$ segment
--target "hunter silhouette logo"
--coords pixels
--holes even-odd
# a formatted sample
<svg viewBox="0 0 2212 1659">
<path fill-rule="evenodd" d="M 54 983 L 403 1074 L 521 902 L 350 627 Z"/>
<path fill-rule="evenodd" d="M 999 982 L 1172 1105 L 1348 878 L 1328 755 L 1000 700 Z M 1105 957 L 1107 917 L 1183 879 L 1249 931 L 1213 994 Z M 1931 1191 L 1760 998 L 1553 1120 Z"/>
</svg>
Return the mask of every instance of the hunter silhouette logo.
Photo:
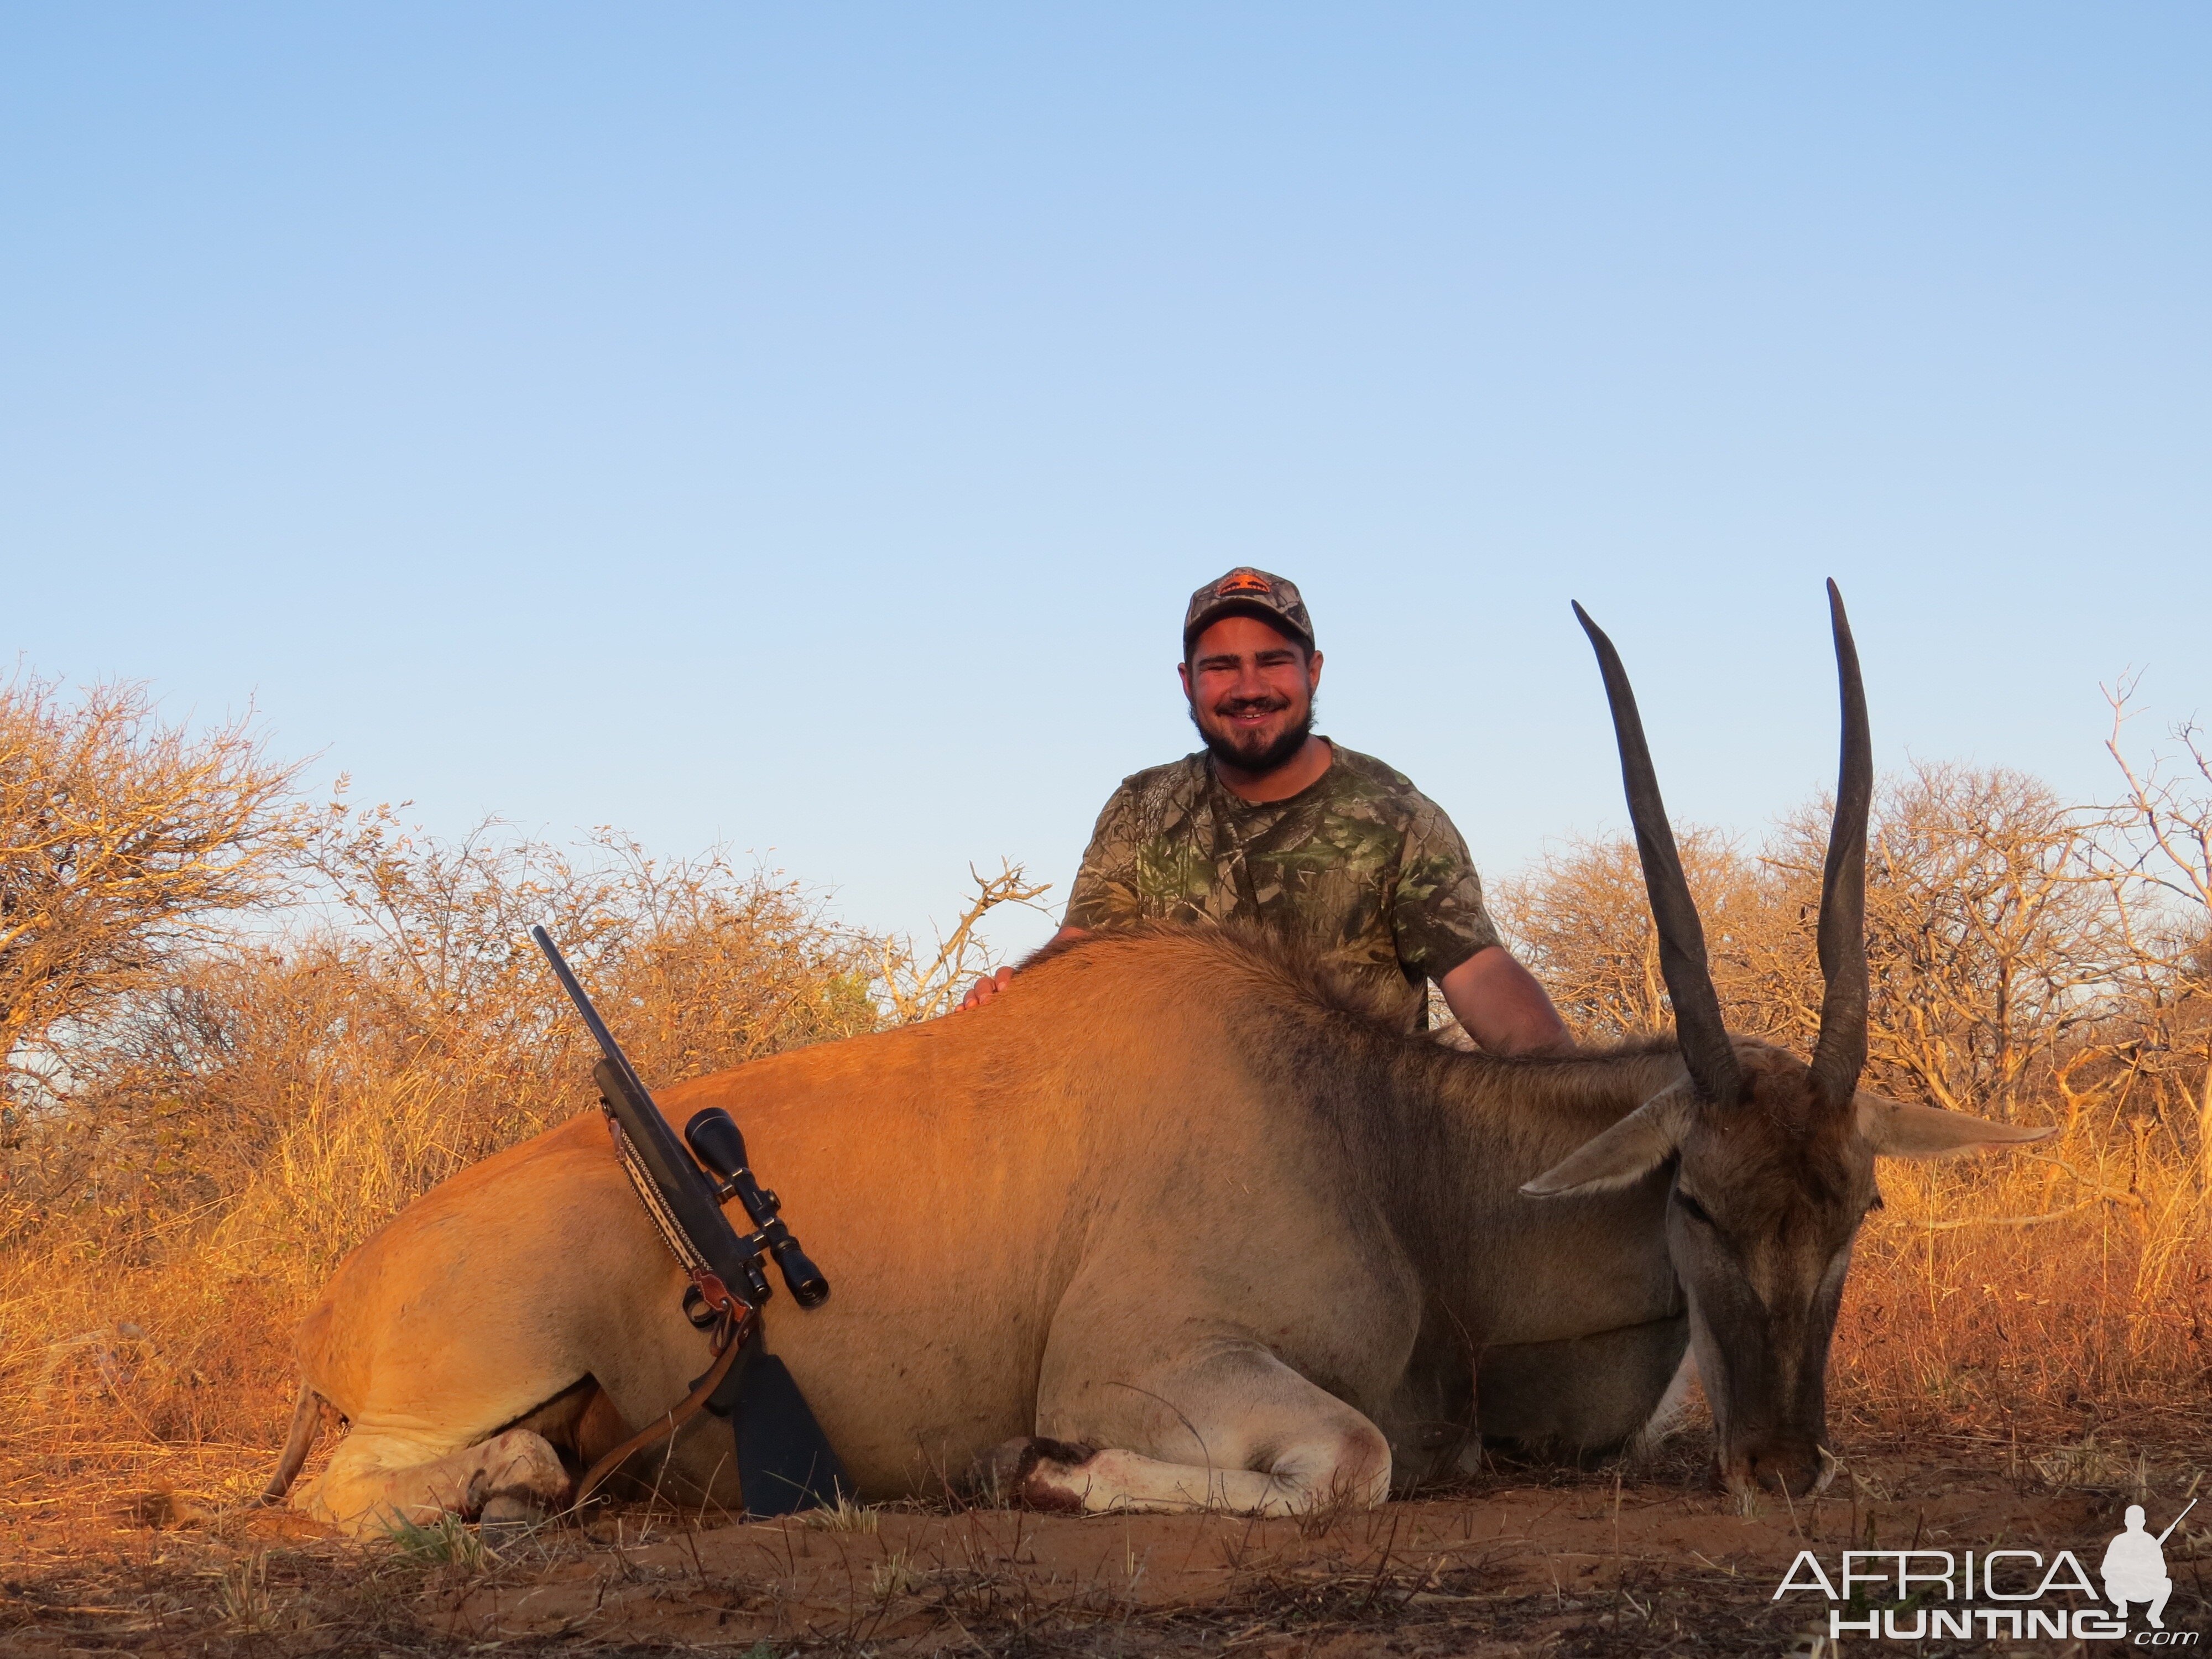
<svg viewBox="0 0 2212 1659">
<path fill-rule="evenodd" d="M 2130 1604 L 2148 1604 L 2148 1627 L 2133 1635 L 2131 1646 L 2196 1647 L 2202 1632 L 2166 1631 L 2162 1615 L 2172 1589 L 2162 1548 L 2197 1504 L 2193 1499 L 2160 1534 L 2148 1534 L 2141 1504 L 2125 1510 L 2125 1529 L 2112 1539 L 2100 1562 L 2101 1596 L 2081 1560 L 2070 1550 L 2060 1550 L 2047 1560 L 2039 1550 L 2010 1547 L 1960 1553 L 1928 1548 L 1844 1551 L 1833 1577 L 1812 1550 L 1801 1550 L 1773 1595 L 1813 1592 L 1832 1602 L 1827 1637 L 1836 1642 L 1849 1635 L 1902 1642 L 1939 1638 L 2115 1640 L 2127 1638 Z"/>
<path fill-rule="evenodd" d="M 2126 1620 L 2130 1602 L 2149 1602 L 2148 1622 L 2154 1629 L 2164 1629 L 2162 1614 L 2172 1587 L 2163 1559 L 2163 1545 L 2197 1503 L 2194 1499 L 2163 1532 L 2152 1538 L 2145 1530 L 2145 1511 L 2142 1505 L 2130 1505 L 2124 1515 L 2125 1529 L 2112 1540 L 2102 1559 L 2101 1574 L 2108 1599 L 2112 1602 L 2120 1619 Z"/>
</svg>

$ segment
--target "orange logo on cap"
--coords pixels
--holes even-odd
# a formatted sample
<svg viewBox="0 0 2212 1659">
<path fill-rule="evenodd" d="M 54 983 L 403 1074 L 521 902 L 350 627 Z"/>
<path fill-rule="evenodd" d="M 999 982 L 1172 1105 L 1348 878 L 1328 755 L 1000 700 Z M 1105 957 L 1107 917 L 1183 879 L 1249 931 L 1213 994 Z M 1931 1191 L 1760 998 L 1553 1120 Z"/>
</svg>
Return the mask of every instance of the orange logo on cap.
<svg viewBox="0 0 2212 1659">
<path fill-rule="evenodd" d="M 1217 587 L 1217 598 L 1239 592 L 1251 592 L 1272 595 L 1272 585 L 1255 573 L 1240 572 L 1223 580 Z"/>
</svg>

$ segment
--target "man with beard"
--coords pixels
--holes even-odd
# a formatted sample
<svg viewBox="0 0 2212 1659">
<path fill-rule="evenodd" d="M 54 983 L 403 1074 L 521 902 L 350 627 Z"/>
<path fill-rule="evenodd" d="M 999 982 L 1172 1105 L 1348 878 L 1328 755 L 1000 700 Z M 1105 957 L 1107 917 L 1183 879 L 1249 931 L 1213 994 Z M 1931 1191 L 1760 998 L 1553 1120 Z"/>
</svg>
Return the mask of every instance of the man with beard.
<svg viewBox="0 0 2212 1659">
<path fill-rule="evenodd" d="M 1309 615 L 1294 583 L 1242 566 L 1194 593 L 1185 617 L 1181 682 L 1205 750 L 1125 779 L 1103 811 L 1077 877 L 1057 942 L 1090 931 L 1145 922 L 1259 926 L 1296 942 L 1370 994 L 1378 1012 L 1414 1030 L 1425 1024 L 1428 981 L 1434 981 L 1462 1026 L 1485 1048 L 1504 1054 L 1571 1051 L 1573 1043 L 1541 986 L 1500 945 L 1463 840 L 1442 811 L 1388 765 L 1313 733 L 1314 696 L 1323 667 Z M 1004 969 L 973 988 L 961 1006 L 973 1008 L 1003 989 L 1013 972 Z"/>
</svg>

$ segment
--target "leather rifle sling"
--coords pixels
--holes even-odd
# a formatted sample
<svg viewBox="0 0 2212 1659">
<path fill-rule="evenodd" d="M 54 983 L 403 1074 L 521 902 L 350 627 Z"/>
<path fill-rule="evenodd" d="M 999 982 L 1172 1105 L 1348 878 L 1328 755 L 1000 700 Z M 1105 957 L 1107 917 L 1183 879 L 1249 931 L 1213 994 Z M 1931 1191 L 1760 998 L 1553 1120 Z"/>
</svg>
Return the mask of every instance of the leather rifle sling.
<svg viewBox="0 0 2212 1659">
<path fill-rule="evenodd" d="M 752 1310 L 747 1310 L 708 1368 L 684 1400 L 642 1431 L 627 1439 L 599 1458 L 579 1482 L 570 1509 L 580 1509 L 605 1480 L 629 1458 L 670 1437 L 702 1410 L 720 1386 L 752 1334 Z"/>
</svg>

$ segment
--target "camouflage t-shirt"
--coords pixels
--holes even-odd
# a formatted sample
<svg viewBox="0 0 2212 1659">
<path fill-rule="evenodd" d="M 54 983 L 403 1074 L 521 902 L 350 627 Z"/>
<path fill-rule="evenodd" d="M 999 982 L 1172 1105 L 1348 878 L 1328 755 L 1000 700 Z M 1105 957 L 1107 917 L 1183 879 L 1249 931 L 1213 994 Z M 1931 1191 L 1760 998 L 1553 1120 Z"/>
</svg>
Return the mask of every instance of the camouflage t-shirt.
<svg viewBox="0 0 2212 1659">
<path fill-rule="evenodd" d="M 1127 777 L 1103 810 L 1071 892 L 1065 924 L 1090 931 L 1146 921 L 1180 924 L 1255 923 L 1314 951 L 1327 964 L 1372 989 L 1382 1007 L 1415 1030 L 1425 1022 L 1425 986 L 1498 939 L 1464 842 L 1444 813 L 1395 770 L 1372 758 L 1333 744 L 1334 762 L 1318 781 L 1286 800 L 1249 804 L 1220 785 L 1204 751 Z"/>
</svg>

